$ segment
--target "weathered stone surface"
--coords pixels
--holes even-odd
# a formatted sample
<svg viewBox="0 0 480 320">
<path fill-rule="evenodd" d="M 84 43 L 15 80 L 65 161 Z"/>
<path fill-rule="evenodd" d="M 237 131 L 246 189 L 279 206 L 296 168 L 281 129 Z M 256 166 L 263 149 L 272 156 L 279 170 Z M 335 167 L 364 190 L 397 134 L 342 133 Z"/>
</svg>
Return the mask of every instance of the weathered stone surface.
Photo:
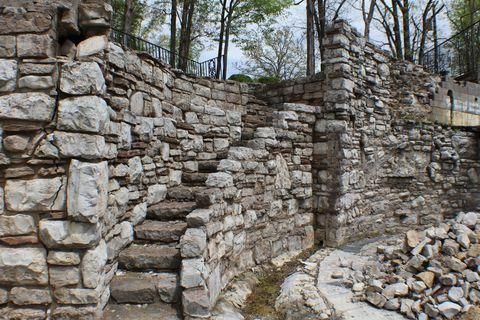
<svg viewBox="0 0 480 320">
<path fill-rule="evenodd" d="M 89 306 L 82 307 L 78 306 L 73 307 L 71 306 L 58 306 L 53 310 L 52 315 L 53 319 L 57 320 L 64 319 L 74 319 L 91 320 L 95 320 L 98 316 L 98 308 Z"/>
<path fill-rule="evenodd" d="M 36 231 L 35 221 L 32 216 L 18 214 L 13 216 L 5 216 L 7 215 L 0 216 L 0 237 L 26 235 Z"/>
<path fill-rule="evenodd" d="M 47 258 L 47 262 L 52 265 L 69 266 L 76 265 L 80 264 L 81 259 L 79 254 L 75 252 L 57 251 L 49 251 Z"/>
<path fill-rule="evenodd" d="M 197 209 L 189 213 L 186 218 L 188 226 L 192 228 L 204 226 L 210 221 L 210 217 L 213 216 L 213 211 L 209 209 Z"/>
<path fill-rule="evenodd" d="M 150 205 L 158 204 L 159 203 L 165 199 L 167 194 L 167 189 L 166 185 L 157 184 L 148 187 L 147 204 Z"/>
<path fill-rule="evenodd" d="M 16 40 L 15 36 L 9 36 L 3 35 L 1 36 L 0 37 L 0 57 L 5 57 L 9 58 L 10 57 L 14 57 L 16 53 Z"/>
<path fill-rule="evenodd" d="M 8 210 L 19 212 L 36 211 L 64 210 L 65 206 L 66 190 L 66 182 L 64 178 L 58 177 L 57 178 L 47 179 L 21 180 L 7 180 L 5 188 L 5 200 Z"/>
<path fill-rule="evenodd" d="M 42 220 L 39 225 L 39 232 L 41 241 L 49 248 L 88 248 L 92 247 L 100 241 L 100 231 L 97 225 L 93 224 L 73 222 L 68 221 Z"/>
<path fill-rule="evenodd" d="M 186 314 L 193 317 L 208 318 L 210 314 L 210 303 L 207 291 L 202 288 L 197 288 L 193 289 L 183 290 L 182 301 L 183 309 Z"/>
<path fill-rule="evenodd" d="M 111 294 L 113 299 L 118 303 L 126 303 L 139 304 L 152 303 L 156 301 L 157 292 L 154 279 L 149 277 L 142 277 L 142 274 L 130 273 L 126 274 L 128 275 L 115 277 L 114 278 L 111 284 Z"/>
<path fill-rule="evenodd" d="M 50 29 L 52 25 L 52 21 L 51 12 L 39 10 L 26 10 L 12 6 L 6 9 L 2 14 L 0 22 L 0 34 L 15 33 L 39 33 L 44 32 Z"/>
<path fill-rule="evenodd" d="M 88 56 L 97 54 L 102 52 L 107 48 L 108 40 L 106 36 L 92 36 L 94 37 L 90 37 L 83 41 L 78 44 L 77 48 L 77 52 L 76 54 L 77 58 L 80 58 Z"/>
<path fill-rule="evenodd" d="M 4 289 L 0 289 L 0 304 L 6 304 L 8 301 L 8 292 L 9 294 L 8 290 Z"/>
<path fill-rule="evenodd" d="M 70 288 L 61 288 L 54 291 L 55 298 L 59 303 L 64 304 L 82 305 L 87 304 L 93 304 L 97 303 L 99 299 L 98 292 L 92 289 Z"/>
<path fill-rule="evenodd" d="M 30 76 L 21 77 L 18 82 L 19 86 L 19 88 L 24 88 L 36 90 L 41 90 L 53 88 L 54 86 L 53 78 L 50 76 L 42 76 L 28 75 Z"/>
<path fill-rule="evenodd" d="M 57 288 L 72 285 L 76 285 L 80 283 L 80 273 L 78 267 L 64 266 L 50 266 L 49 269 L 50 283 L 52 286 Z"/>
<path fill-rule="evenodd" d="M 461 306 L 455 303 L 447 301 L 442 303 L 438 305 L 438 309 L 442 315 L 448 319 L 451 319 L 456 315 L 462 310 Z"/>
<path fill-rule="evenodd" d="M 144 223 L 135 227 L 135 234 L 137 239 L 168 243 L 173 242 L 177 242 L 183 234 L 187 227 L 187 223 L 180 221 L 172 221 L 166 222 L 160 221 L 146 220 Z"/>
<path fill-rule="evenodd" d="M 30 34 L 20 35 L 17 38 L 17 56 L 24 58 L 40 58 L 55 57 L 55 45 L 54 41 L 49 34 L 42 35 Z"/>
<path fill-rule="evenodd" d="M 156 277 L 156 287 L 161 300 L 166 303 L 172 303 L 177 301 L 179 297 L 180 291 L 179 278 L 176 273 L 159 273 Z"/>
<path fill-rule="evenodd" d="M 27 149 L 30 145 L 30 138 L 29 136 L 21 135 L 9 135 L 3 139 L 3 147 L 8 151 L 14 153 L 20 153 L 26 151 Z"/>
<path fill-rule="evenodd" d="M 136 225 L 145 220 L 147 213 L 147 203 L 144 202 L 135 206 L 132 211 L 132 214 L 130 218 L 130 222 L 134 225 Z"/>
<path fill-rule="evenodd" d="M 189 258 L 199 257 L 202 256 L 207 244 L 206 242 L 207 238 L 205 231 L 201 229 L 193 228 L 189 228 L 182 237 L 180 243 L 180 249 L 182 257 Z"/>
<path fill-rule="evenodd" d="M 135 92 L 130 98 L 130 109 L 132 113 L 139 116 L 143 116 L 144 112 L 144 97 L 142 92 Z"/>
<path fill-rule="evenodd" d="M 206 286 L 206 282 L 205 280 L 208 276 L 208 271 L 206 267 L 205 262 L 203 258 L 199 258 L 195 259 L 186 259 L 182 260 L 182 264 L 181 281 L 180 283 L 183 288 L 192 288 Z"/>
<path fill-rule="evenodd" d="M 110 63 L 120 69 L 123 69 L 125 65 L 125 54 L 122 48 L 115 44 L 111 42 L 107 45 L 109 45 L 108 59 Z"/>
<path fill-rule="evenodd" d="M 0 284 L 21 285 L 48 285 L 48 272 L 46 258 L 46 251 L 42 248 L 12 248 L 2 247 L 0 250 Z"/>
<path fill-rule="evenodd" d="M 18 70 L 17 61 L 13 60 L 0 59 L 0 92 L 13 92 L 16 88 L 16 83 Z"/>
<path fill-rule="evenodd" d="M 58 109 L 57 128 L 61 130 L 70 131 L 78 131 L 98 133 L 103 131 L 108 123 L 109 119 L 108 109 L 106 102 L 102 99 L 96 96 L 83 96 L 81 97 L 75 97 L 64 99 L 60 101 Z"/>
<path fill-rule="evenodd" d="M 107 261 L 107 245 L 102 239 L 99 244 L 96 248 L 87 251 L 82 260 L 81 267 L 83 282 L 84 287 L 89 288 L 96 288 L 100 284 L 104 270 L 105 265 Z"/>
<path fill-rule="evenodd" d="M 93 62 L 75 62 L 63 65 L 60 80 L 60 90 L 65 93 L 75 95 L 102 94 L 105 90 L 105 80 L 103 76 L 102 71 L 97 63 Z"/>
<path fill-rule="evenodd" d="M 107 246 L 107 253 L 108 261 L 111 261 L 117 257 L 123 248 L 124 249 L 127 245 L 133 242 L 134 238 L 134 231 L 131 223 L 125 221 L 114 227 L 113 233 L 116 235 L 108 241 Z"/>
<path fill-rule="evenodd" d="M 132 183 L 138 182 L 143 172 L 143 168 L 142 164 L 141 159 L 140 157 L 135 157 L 128 160 L 128 171 L 129 181 Z"/>
<path fill-rule="evenodd" d="M 93 163 L 81 162 L 75 159 L 70 162 L 70 168 L 67 191 L 67 209 L 68 215 L 77 221 L 96 223 L 103 217 L 107 209 L 108 195 L 108 167 L 107 162 Z"/>
<path fill-rule="evenodd" d="M 120 253 L 119 258 L 119 266 L 131 270 L 164 270 L 177 269 L 180 265 L 180 255 L 178 249 L 170 247 L 156 246 L 140 246 L 132 245 Z"/>
<path fill-rule="evenodd" d="M 216 172 L 218 173 L 213 173 L 209 174 L 205 184 L 210 187 L 217 187 L 222 188 L 229 187 L 233 186 L 233 178 L 230 174 L 222 172 Z"/>
<path fill-rule="evenodd" d="M 17 93 L 6 95 L 0 97 L 0 118 L 5 119 L 12 119 L 36 121 L 41 121 L 43 122 L 52 120 L 55 103 L 54 99 L 43 93 L 35 93 Z"/>
<path fill-rule="evenodd" d="M 46 314 L 45 310 L 36 308 L 30 308 L 26 307 L 24 308 L 5 308 L 2 312 L 2 316 L 5 315 L 6 319 L 13 320 L 41 320 L 46 319 Z"/>
<path fill-rule="evenodd" d="M 69 158 L 99 159 L 103 157 L 105 149 L 105 140 L 103 136 L 64 132 L 60 131 L 55 131 L 52 136 L 53 140 L 53 144 L 57 147 L 61 156 Z"/>
</svg>

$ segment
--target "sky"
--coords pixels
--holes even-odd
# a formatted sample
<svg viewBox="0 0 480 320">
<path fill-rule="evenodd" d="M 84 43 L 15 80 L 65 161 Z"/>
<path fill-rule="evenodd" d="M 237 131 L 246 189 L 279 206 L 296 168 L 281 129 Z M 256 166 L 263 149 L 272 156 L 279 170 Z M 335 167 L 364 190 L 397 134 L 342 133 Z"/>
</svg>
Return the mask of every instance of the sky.
<svg viewBox="0 0 480 320">
<path fill-rule="evenodd" d="M 305 10 L 305 4 L 300 4 L 302 5 L 293 6 L 287 10 L 285 14 L 278 18 L 277 22 L 279 26 L 288 26 L 298 31 L 299 35 L 304 32 L 306 23 Z M 229 55 L 228 76 L 239 72 L 237 65 L 243 63 L 246 59 L 243 54 L 241 49 L 233 42 L 230 46 Z M 348 10 L 344 17 L 352 26 L 361 32 L 363 32 L 364 25 L 360 10 Z M 214 58 L 217 54 L 215 45 L 206 45 L 207 49 L 202 52 L 198 61 L 205 61 Z M 383 33 L 378 30 L 375 22 L 372 24 L 370 37 L 371 41 L 378 44 L 382 43 L 384 38 Z M 450 34 L 447 19 L 445 13 L 439 16 L 439 28 L 446 31 L 441 35 L 446 39 Z M 358 6 L 360 6 L 360 0 L 352 0 L 358 2 Z M 448 3 L 452 0 L 443 0 L 444 2 Z M 147 4 L 151 0 L 146 0 Z M 204 41 L 209 41 L 208 39 L 204 39 Z M 414 0 L 416 2 L 422 0 Z"/>
</svg>

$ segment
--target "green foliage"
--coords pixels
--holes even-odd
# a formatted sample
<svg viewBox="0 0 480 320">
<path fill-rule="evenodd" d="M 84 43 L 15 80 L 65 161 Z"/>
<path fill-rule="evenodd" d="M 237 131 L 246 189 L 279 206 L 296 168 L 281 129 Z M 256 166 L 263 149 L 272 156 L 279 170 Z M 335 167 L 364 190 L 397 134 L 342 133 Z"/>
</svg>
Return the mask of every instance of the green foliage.
<svg viewBox="0 0 480 320">
<path fill-rule="evenodd" d="M 229 80 L 233 80 L 235 81 L 247 83 L 252 83 L 253 81 L 253 80 L 250 76 L 242 74 L 234 74 L 229 77 Z"/>
<path fill-rule="evenodd" d="M 273 84 L 278 83 L 282 80 L 280 78 L 272 76 L 262 76 L 264 77 L 259 77 L 255 82 L 266 84 Z"/>
<path fill-rule="evenodd" d="M 257 77 L 265 77 L 285 80 L 304 76 L 306 72 L 306 52 L 302 37 L 295 34 L 289 27 L 277 28 L 264 27 L 249 34 L 240 41 L 240 45 L 247 59 L 244 63 L 237 66 L 242 73 L 251 75 Z"/>
<path fill-rule="evenodd" d="M 480 11 L 478 11 L 480 8 L 480 0 L 452 0 L 450 7 L 450 12 L 449 17 L 452 24 L 452 29 L 456 32 L 461 31 L 480 19 Z"/>
</svg>

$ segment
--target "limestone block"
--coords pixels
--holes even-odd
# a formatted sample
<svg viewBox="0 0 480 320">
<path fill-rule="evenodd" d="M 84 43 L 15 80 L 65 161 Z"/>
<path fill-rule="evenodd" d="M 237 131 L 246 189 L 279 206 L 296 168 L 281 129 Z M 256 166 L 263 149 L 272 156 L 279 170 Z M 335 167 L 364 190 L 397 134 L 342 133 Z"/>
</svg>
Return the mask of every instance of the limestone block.
<svg viewBox="0 0 480 320">
<path fill-rule="evenodd" d="M 5 200 L 8 210 L 17 212 L 34 211 L 57 211 L 64 210 L 65 206 L 66 192 L 66 182 L 64 178 L 60 177 L 49 179 L 19 180 L 7 180 L 5 188 Z"/>
<path fill-rule="evenodd" d="M 81 265 L 81 270 L 83 281 L 84 287 L 89 288 L 96 288 L 101 282 L 107 260 L 107 246 L 105 241 L 101 240 L 97 247 L 86 252 L 83 258 Z"/>
<path fill-rule="evenodd" d="M 81 258 L 80 260 L 80 255 L 76 252 L 53 251 L 49 251 L 47 258 L 47 262 L 52 265 L 69 266 L 76 265 L 80 264 Z"/>
<path fill-rule="evenodd" d="M 135 92 L 130 98 L 130 109 L 132 113 L 139 116 L 143 116 L 144 110 L 144 97 L 142 92 Z"/>
<path fill-rule="evenodd" d="M 76 55 L 77 59 L 88 56 L 97 54 L 102 52 L 106 49 L 108 44 L 108 40 L 106 36 L 95 36 L 88 38 L 79 43 L 77 47 L 77 51 Z"/>
<path fill-rule="evenodd" d="M 1 216 L 4 212 L 4 192 L 3 188 L 0 187 L 0 214 Z"/>
<path fill-rule="evenodd" d="M 220 138 L 215 138 L 214 141 L 214 151 L 218 152 L 225 151 L 228 149 L 229 145 L 229 141 L 228 139 Z"/>
<path fill-rule="evenodd" d="M 62 68 L 60 82 L 60 90 L 65 93 L 75 95 L 103 94 L 105 90 L 105 80 L 102 71 L 96 62 L 73 62 L 63 65 Z"/>
<path fill-rule="evenodd" d="M 119 255 L 120 251 L 133 242 L 134 238 L 134 233 L 132 223 L 125 221 L 114 227 L 113 234 L 114 234 L 113 238 L 108 241 L 107 246 L 107 255 L 108 261 L 112 261 L 114 259 Z M 146 214 L 146 203 L 145 205 L 145 216 Z"/>
<path fill-rule="evenodd" d="M 147 203 L 145 202 L 142 203 L 137 205 L 133 208 L 132 213 L 130 218 L 130 222 L 134 225 L 136 225 L 145 220 L 147 212 Z M 166 194 L 166 187 L 165 189 L 165 196 Z"/>
<path fill-rule="evenodd" d="M 0 304 L 6 304 L 8 301 L 8 290 L 4 289 L 0 289 Z"/>
<path fill-rule="evenodd" d="M 131 148 L 132 141 L 131 126 L 126 123 L 122 122 L 120 125 L 120 137 L 119 148 L 127 150 Z"/>
<path fill-rule="evenodd" d="M 125 65 L 125 54 L 122 48 L 113 43 L 109 43 L 108 61 L 115 66 L 120 69 L 123 69 Z"/>
<path fill-rule="evenodd" d="M 107 209 L 108 197 L 108 165 L 106 161 L 98 163 L 91 163 L 83 162 L 73 159 L 70 164 L 69 176 L 67 190 L 67 209 L 68 215 L 77 221 L 96 223 L 105 213 Z"/>
<path fill-rule="evenodd" d="M 27 120 L 34 121 L 50 121 L 52 120 L 55 104 L 55 100 L 44 93 L 17 93 L 6 95 L 0 97 L 0 118 L 7 119 Z"/>
<path fill-rule="evenodd" d="M 108 106 L 104 100 L 95 96 L 83 96 L 81 97 L 74 97 L 61 100 L 59 104 L 58 111 L 57 128 L 61 130 L 70 131 L 80 131 L 98 133 L 103 131 L 109 121 Z"/>
<path fill-rule="evenodd" d="M 167 193 L 167 189 L 166 185 L 158 184 L 156 184 L 148 187 L 147 196 L 147 204 L 150 205 L 156 204 L 162 201 L 166 198 Z"/>
<path fill-rule="evenodd" d="M 5 36 L 0 36 L 0 57 L 14 57 L 16 54 L 16 40 L 15 36 L 11 36 L 3 35 Z"/>
<path fill-rule="evenodd" d="M 32 216 L 27 215 L 17 214 L 19 215 L 9 216 L 4 215 L 0 216 L 0 237 L 26 235 L 36 231 L 35 222 Z"/>
<path fill-rule="evenodd" d="M 13 153 L 20 153 L 25 151 L 30 145 L 30 138 L 29 136 L 21 135 L 12 135 L 5 137 L 3 140 L 3 146 L 5 150 Z"/>
<path fill-rule="evenodd" d="M 0 250 L 0 284 L 21 285 L 48 285 L 48 269 L 46 259 L 46 250 L 43 248 L 12 248 L 2 247 Z"/>
<path fill-rule="evenodd" d="M 88 304 L 94 304 L 98 302 L 99 298 L 99 293 L 95 290 L 91 289 L 71 288 L 59 288 L 61 289 L 55 290 L 54 295 L 58 303 L 65 304 L 81 305 Z"/>
<path fill-rule="evenodd" d="M 70 158 L 98 159 L 103 157 L 105 148 L 105 141 L 104 136 L 75 133 L 73 133 L 58 131 L 53 132 L 53 143 L 58 149 L 60 156 Z"/>
<path fill-rule="evenodd" d="M 32 10 L 28 11 L 22 8 L 17 8 L 14 6 L 9 7 L 7 6 L 2 13 L 0 20 L 0 34 L 17 33 L 39 33 L 44 32 L 50 29 L 52 25 L 52 17 L 48 11 L 45 12 Z"/>
<path fill-rule="evenodd" d="M 276 133 L 274 128 L 268 127 L 259 127 L 254 134 L 255 139 L 256 138 L 275 139 L 276 139 Z"/>
<path fill-rule="evenodd" d="M 39 233 L 41 241 L 49 248 L 88 248 L 92 247 L 98 243 L 101 237 L 99 226 L 94 224 L 83 223 L 55 220 L 42 220 L 39 224 Z"/>
<path fill-rule="evenodd" d="M 197 227 L 206 226 L 206 224 L 210 221 L 210 217 L 214 215 L 213 210 L 209 209 L 196 209 L 187 215 L 186 219 L 189 227 Z"/>
<path fill-rule="evenodd" d="M 179 276 L 175 273 L 159 273 L 156 278 L 157 282 L 156 284 L 157 290 L 161 300 L 166 303 L 176 302 L 178 298 L 180 292 L 179 281 Z"/>
<path fill-rule="evenodd" d="M 131 183 L 139 181 L 140 178 L 143 172 L 143 167 L 141 162 L 141 158 L 137 156 L 128 160 L 128 168 L 129 166 L 128 174 L 129 180 Z"/>
<path fill-rule="evenodd" d="M 12 308 L 8 308 L 2 309 L 2 316 L 3 316 L 7 317 L 4 319 L 14 319 L 29 320 L 46 319 L 46 314 L 45 310 L 41 309 L 35 309 L 26 307 L 24 308 L 16 308 L 10 307 Z"/>
<path fill-rule="evenodd" d="M 55 43 L 51 36 L 47 34 L 42 35 L 30 34 L 20 35 L 17 38 L 17 56 L 24 58 L 46 58 L 55 56 Z"/>
<path fill-rule="evenodd" d="M 99 28 L 104 27 L 110 27 L 110 22 L 113 11 L 112 7 L 110 4 L 103 2 L 97 2 L 99 3 L 92 2 L 79 5 L 79 12 L 80 26 L 84 28 L 91 27 Z"/>
<path fill-rule="evenodd" d="M 208 294 L 208 290 L 205 288 L 197 288 L 193 289 L 184 290 L 182 296 L 182 302 L 184 313 L 192 317 L 209 318 L 210 314 L 210 308 L 211 308 L 209 299 Z"/>
<path fill-rule="evenodd" d="M 0 59 L 0 92 L 13 92 L 16 88 L 16 84 L 18 69 L 17 61 L 13 60 Z"/>
<path fill-rule="evenodd" d="M 182 267 L 181 278 L 180 282 L 182 287 L 185 288 L 205 287 L 206 283 L 204 282 L 208 275 L 208 271 L 203 258 L 199 258 L 195 259 L 182 259 Z"/>
<path fill-rule="evenodd" d="M 36 90 L 49 89 L 54 87 L 53 77 L 49 76 L 39 76 L 31 75 L 29 76 L 21 77 L 19 80 L 19 88 L 24 88 Z"/>
<path fill-rule="evenodd" d="M 207 179 L 205 183 L 206 183 L 207 186 L 212 187 L 217 187 L 222 188 L 229 187 L 233 186 L 233 178 L 230 174 L 222 172 L 216 172 L 218 173 L 213 173 L 209 174 Z"/>
<path fill-rule="evenodd" d="M 76 285 L 80 283 L 80 273 L 78 267 L 64 266 L 50 266 L 49 269 L 50 285 L 57 288 L 72 285 Z"/>
<path fill-rule="evenodd" d="M 195 228 L 189 228 L 182 237 L 180 241 L 180 250 L 182 257 L 189 258 L 193 258 L 202 256 L 206 248 L 207 244 L 206 245 L 207 236 L 204 230 Z"/>
<path fill-rule="evenodd" d="M 37 289 L 21 287 L 13 287 L 10 292 L 10 301 L 17 305 L 49 305 L 52 301 L 50 290 L 46 289 Z"/>
</svg>

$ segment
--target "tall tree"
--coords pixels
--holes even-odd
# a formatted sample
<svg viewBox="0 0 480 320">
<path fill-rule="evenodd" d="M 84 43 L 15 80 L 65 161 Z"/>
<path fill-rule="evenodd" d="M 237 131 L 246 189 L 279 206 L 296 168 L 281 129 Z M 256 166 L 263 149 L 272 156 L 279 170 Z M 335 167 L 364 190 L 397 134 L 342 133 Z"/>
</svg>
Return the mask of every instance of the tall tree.
<svg viewBox="0 0 480 320">
<path fill-rule="evenodd" d="M 315 74 L 315 38 L 314 23 L 315 9 L 314 4 L 314 0 L 306 0 L 306 14 L 307 24 L 306 28 L 307 44 L 307 67 L 306 72 L 308 76 Z"/>
<path fill-rule="evenodd" d="M 193 23 L 193 18 L 195 11 L 195 6 L 196 0 L 184 0 L 183 5 L 181 24 L 180 36 L 179 55 L 179 60 L 178 67 L 182 70 L 187 70 L 188 64 L 188 60 L 191 48 Z"/>
<path fill-rule="evenodd" d="M 367 0 L 362 0 L 362 16 L 364 23 L 364 36 L 367 41 L 369 40 L 370 36 L 370 29 L 372 21 L 374 16 L 376 3 L 376 0 L 370 0 L 370 2 L 368 5 L 368 10 L 367 7 Z"/>
<path fill-rule="evenodd" d="M 215 20 L 220 26 L 218 34 L 218 50 L 217 61 L 223 61 L 217 67 L 217 74 L 222 76 L 225 79 L 227 75 L 228 57 L 230 44 L 232 37 L 237 38 L 240 33 L 246 29 L 245 26 L 254 23 L 260 23 L 266 20 L 270 16 L 278 15 L 281 11 L 292 3 L 292 0 L 217 0 L 216 3 L 217 18 Z"/>
<path fill-rule="evenodd" d="M 133 0 L 125 0 L 124 7 L 124 12 L 123 31 L 124 33 L 129 34 L 131 33 L 132 24 L 133 20 L 133 13 L 134 7 Z"/>
<path fill-rule="evenodd" d="M 177 31 L 177 0 L 171 0 L 171 9 L 170 16 L 171 14 L 170 27 L 170 59 L 170 65 L 175 67 L 176 63 L 176 53 Z"/>
<path fill-rule="evenodd" d="M 306 72 L 306 53 L 303 38 L 304 35 L 297 35 L 289 27 L 275 28 L 265 27 L 255 32 L 251 32 L 242 39 L 240 43 L 243 51 L 247 59 L 243 64 L 238 66 L 241 72 L 256 77 L 270 77 L 282 80 L 295 78 L 304 76 Z"/>
</svg>

